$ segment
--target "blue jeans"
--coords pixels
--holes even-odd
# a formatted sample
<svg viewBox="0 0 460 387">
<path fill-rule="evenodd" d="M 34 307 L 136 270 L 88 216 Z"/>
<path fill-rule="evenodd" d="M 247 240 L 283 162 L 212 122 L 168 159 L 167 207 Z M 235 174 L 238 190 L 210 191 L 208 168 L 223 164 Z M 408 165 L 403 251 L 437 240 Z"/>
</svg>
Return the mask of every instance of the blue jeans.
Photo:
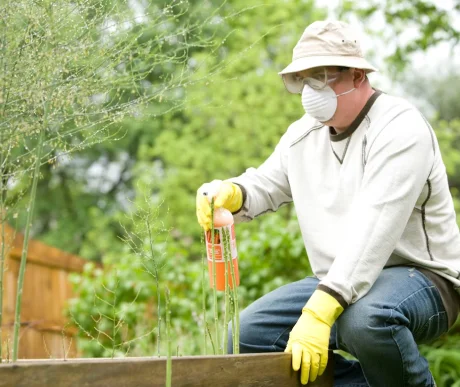
<svg viewBox="0 0 460 387">
<path fill-rule="evenodd" d="M 409 267 L 398 266 L 384 269 L 367 295 L 348 307 L 337 320 L 331 330 L 330 349 L 339 349 L 351 354 L 360 361 L 348 360 L 336 353 L 331 361 L 335 361 L 334 386 L 411 387 L 434 386 L 434 381 L 426 359 L 420 354 L 417 344 L 433 340 L 448 330 L 448 322 L 445 309 L 437 289 L 427 277 L 417 270 Z M 240 315 L 240 353 L 275 352 L 284 351 L 292 328 L 298 320 L 302 308 L 315 290 L 319 280 L 313 277 L 309 277 L 281 287 L 265 295 L 247 307 Z M 229 330 L 229 341 L 228 352 L 232 352 L 231 330 Z"/>
</svg>

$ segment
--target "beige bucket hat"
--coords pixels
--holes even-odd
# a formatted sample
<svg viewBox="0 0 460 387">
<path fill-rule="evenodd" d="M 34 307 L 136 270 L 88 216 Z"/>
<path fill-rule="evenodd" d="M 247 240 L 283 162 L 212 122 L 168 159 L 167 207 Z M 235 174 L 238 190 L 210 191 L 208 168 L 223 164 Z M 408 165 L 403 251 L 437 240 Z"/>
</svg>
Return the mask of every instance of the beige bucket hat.
<svg viewBox="0 0 460 387">
<path fill-rule="evenodd" d="M 363 56 L 357 33 L 348 24 L 338 21 L 316 21 L 307 27 L 293 50 L 293 58 L 292 63 L 279 73 L 282 77 L 288 91 L 292 93 L 301 93 L 303 86 L 302 82 L 295 77 L 296 72 L 316 67 L 327 66 L 339 66 L 363 69 L 368 73 L 378 70 L 367 61 Z"/>
</svg>

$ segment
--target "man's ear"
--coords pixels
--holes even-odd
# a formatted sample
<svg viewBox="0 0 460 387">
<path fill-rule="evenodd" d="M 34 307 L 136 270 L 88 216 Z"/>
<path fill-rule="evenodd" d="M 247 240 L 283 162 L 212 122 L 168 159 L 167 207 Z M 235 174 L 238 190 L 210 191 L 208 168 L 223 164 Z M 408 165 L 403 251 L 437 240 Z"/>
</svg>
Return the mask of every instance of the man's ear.
<svg viewBox="0 0 460 387">
<path fill-rule="evenodd" d="M 353 75 L 353 79 L 354 87 L 358 88 L 359 87 L 362 85 L 366 78 L 366 72 L 362 69 L 354 69 Z"/>
</svg>

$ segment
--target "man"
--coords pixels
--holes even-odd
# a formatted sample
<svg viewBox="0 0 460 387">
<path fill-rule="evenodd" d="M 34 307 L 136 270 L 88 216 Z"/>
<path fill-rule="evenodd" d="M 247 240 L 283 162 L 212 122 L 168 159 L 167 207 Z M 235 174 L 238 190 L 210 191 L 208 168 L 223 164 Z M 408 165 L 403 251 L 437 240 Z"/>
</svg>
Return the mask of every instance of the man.
<svg viewBox="0 0 460 387">
<path fill-rule="evenodd" d="M 356 34 L 345 23 L 326 21 L 309 25 L 294 49 L 293 62 L 280 73 L 289 92 L 302 94 L 301 100 L 307 114 L 290 126 L 269 158 L 258 169 L 250 168 L 240 176 L 226 181 L 215 181 L 202 186 L 197 193 L 197 214 L 200 224 L 207 230 L 210 226 L 210 208 L 205 193 L 217 185 L 215 205 L 226 207 L 234 213 L 236 221 L 247 221 L 289 202 L 294 203 L 314 276 L 284 286 L 257 300 L 241 313 L 240 352 L 286 351 L 292 353 L 292 367 L 301 370 L 301 382 L 314 381 L 325 369 L 329 348 L 345 350 L 360 361 L 348 361 L 335 353 L 335 385 L 385 387 L 434 386 L 434 381 L 425 358 L 420 355 L 417 344 L 435 339 L 449 329 L 459 313 L 460 297 L 455 288 L 460 288 L 460 236 L 445 169 L 434 132 L 419 111 L 405 100 L 381 93 L 371 87 L 367 75 L 376 69 L 363 58 Z"/>
</svg>

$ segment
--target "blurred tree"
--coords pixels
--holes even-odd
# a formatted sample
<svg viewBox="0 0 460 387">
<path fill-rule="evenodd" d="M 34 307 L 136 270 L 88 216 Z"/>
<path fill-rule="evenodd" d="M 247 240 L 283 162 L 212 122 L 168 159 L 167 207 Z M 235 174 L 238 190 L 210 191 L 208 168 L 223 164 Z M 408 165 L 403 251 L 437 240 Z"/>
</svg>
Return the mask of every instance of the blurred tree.
<svg viewBox="0 0 460 387">
<path fill-rule="evenodd" d="M 445 66 L 443 73 L 439 72 L 435 74 L 415 74 L 410 71 L 405 71 L 405 82 L 404 86 L 406 91 L 415 98 L 419 98 L 426 102 L 429 106 L 431 111 L 435 112 L 436 117 L 442 120 L 449 121 L 460 118 L 460 111 L 458 108 L 460 97 L 460 71 L 455 68 Z"/>
<path fill-rule="evenodd" d="M 23 3 L 2 5 L 2 15 L 9 16 L 1 21 L 12 35 L 3 37 L 2 48 L 10 62 L 3 62 L 5 70 L 2 74 L 3 93 L 0 98 L 6 120 L 2 122 L 2 138 L 18 129 L 36 136 L 35 125 L 41 121 L 34 115 L 41 103 L 40 98 L 52 98 L 49 120 L 53 127 L 45 143 L 43 175 L 38 188 L 37 221 L 34 225 L 34 233 L 46 242 L 93 259 L 100 258 L 106 248 L 116 241 L 121 229 L 115 215 L 129 207 L 129 200 L 136 196 L 131 177 L 139 144 L 151 142 L 162 128 L 160 115 L 182 108 L 183 101 L 181 97 L 183 86 L 203 80 L 190 78 L 193 72 L 189 64 L 189 55 L 195 51 L 219 48 L 212 41 L 216 33 L 211 21 L 215 10 L 210 5 L 198 7 L 187 1 L 165 1 L 147 4 L 121 0 L 98 2 L 86 1 L 74 4 L 63 0 L 57 3 L 43 2 L 26 7 Z M 27 141 L 27 134 L 19 137 L 17 133 L 8 137 L 15 141 L 11 165 L 20 171 L 27 172 L 30 150 L 34 145 L 33 138 Z M 19 202 L 18 208 L 25 208 L 27 201 L 28 173 L 23 174 L 24 179 L 12 179 L 13 173 L 9 171 L 10 179 L 15 185 L 8 185 L 8 204 Z M 9 221 L 24 227 L 25 211 L 10 211 Z M 25 45 L 20 33 L 27 25 L 26 34 L 39 37 Z M 2 154 L 12 154 L 10 150 L 12 142 L 2 141 Z M 42 45 L 43 38 L 33 31 L 41 28 L 40 34 L 51 37 Z M 54 78 L 59 81 L 52 93 L 48 90 Z M 15 61 L 22 54 L 26 60 Z M 106 247 L 100 240 L 107 240 Z M 144 121 L 152 121 L 147 126 Z"/>
<path fill-rule="evenodd" d="M 388 59 L 393 69 L 393 76 L 397 76 L 405 67 L 411 54 L 425 50 L 438 44 L 448 42 L 454 48 L 460 40 L 460 26 L 459 22 L 460 14 L 460 0 L 452 0 L 450 9 L 449 4 L 438 2 L 434 0 L 416 0 L 412 1 L 400 0 L 374 0 L 358 3 L 346 0 L 342 3 L 339 13 L 341 17 L 355 17 L 360 20 L 367 20 L 366 27 L 370 30 L 384 38 L 393 51 Z M 384 23 L 375 23 L 374 17 L 383 17 Z M 373 29 L 375 25 L 379 26 L 377 30 Z"/>
<path fill-rule="evenodd" d="M 17 220 L 24 232 L 24 243 L 18 281 L 13 353 L 13 360 L 17 359 L 22 288 L 25 268 L 27 246 L 36 197 L 36 187 L 42 165 L 54 165 L 73 153 L 118 136 L 119 124 L 125 116 L 136 117 L 144 104 L 156 99 L 164 99 L 174 106 L 170 101 L 178 82 L 184 81 L 184 73 L 177 79 L 172 77 L 162 81 L 160 88 L 146 81 L 146 62 L 151 67 L 184 63 L 184 53 L 188 48 L 188 43 L 179 47 L 181 31 L 163 26 L 153 38 L 156 42 L 153 50 L 148 49 L 150 42 L 139 41 L 146 31 L 133 28 L 136 23 L 136 11 L 126 0 L 115 3 L 86 1 L 46 0 L 37 2 L 21 1 L 0 3 L 0 69 L 0 174 L 0 206 L 1 224 L 5 223 L 5 215 Z M 154 14 L 153 22 L 162 25 L 166 17 L 170 25 L 188 8 L 183 1 L 173 1 Z M 4 270 L 5 244 L 1 242 L 0 289 Z M 59 210 L 58 202 L 49 202 L 50 197 L 40 189 L 39 196 Z M 60 203 L 69 208 L 65 201 L 72 197 L 67 188 Z M 76 212 L 71 205 L 70 215 L 77 221 Z M 57 223 L 58 215 L 52 218 Z"/>
<path fill-rule="evenodd" d="M 138 75 L 130 82 L 123 82 L 116 97 L 122 102 L 155 89 L 157 98 L 150 99 L 148 105 L 137 109 L 119 124 L 118 140 L 100 143 L 70 158 L 62 158 L 42 169 L 43 177 L 38 187 L 37 219 L 34 234 L 46 242 L 91 259 L 100 259 L 119 244 L 117 237 L 122 233 L 119 223 L 120 215 L 131 207 L 130 201 L 135 201 L 141 186 L 151 185 L 157 203 L 163 202 L 170 209 L 165 221 L 168 227 L 173 227 L 172 236 L 196 256 L 199 250 L 199 230 L 194 213 L 194 195 L 199 185 L 206 181 L 238 174 L 250 166 L 257 166 L 269 154 L 288 125 L 302 114 L 301 104 L 296 98 L 287 94 L 276 71 L 290 61 L 292 47 L 307 24 L 325 14 L 314 9 L 312 3 L 288 1 L 281 7 L 268 4 L 249 4 L 245 1 L 223 2 L 178 2 L 178 8 L 161 8 L 164 2 L 149 5 L 139 11 L 138 24 L 133 24 L 123 33 L 137 40 L 137 44 L 126 50 L 119 72 L 122 80 L 131 72 Z M 143 50 L 155 59 L 152 63 L 136 59 Z M 127 2 L 110 1 L 111 7 L 124 7 Z M 160 61 L 157 57 L 160 53 L 171 60 Z M 108 36 L 116 40 L 116 34 L 112 31 Z"/>
<path fill-rule="evenodd" d="M 199 76 L 210 77 L 206 87 L 187 87 L 184 108 L 180 115 L 170 115 L 165 125 L 166 130 L 162 131 L 153 147 L 143 146 L 140 150 L 140 158 L 145 159 L 157 158 L 162 160 L 162 179 L 155 180 L 162 198 L 170 208 L 170 217 L 166 220 L 179 238 L 183 236 L 186 243 L 192 235 L 195 241 L 199 240 L 199 230 L 195 215 L 195 192 L 203 182 L 239 175 L 248 167 L 257 167 L 273 150 L 278 140 L 292 122 L 300 118 L 303 113 L 299 97 L 289 95 L 275 69 L 281 70 L 291 59 L 292 49 L 307 24 L 325 15 L 320 11 L 315 11 L 311 2 L 286 1 L 281 8 L 274 4 L 266 4 L 252 7 L 226 21 L 232 32 L 221 48 L 225 56 L 224 69 L 214 76 L 210 70 L 214 65 L 214 57 L 199 69 Z M 226 12 L 231 14 L 245 8 L 247 2 L 242 0 L 226 4 Z M 196 254 L 196 245 L 190 245 L 191 251 Z M 201 62 L 200 53 L 193 58 Z M 254 224 L 240 227 L 258 227 Z"/>
</svg>

